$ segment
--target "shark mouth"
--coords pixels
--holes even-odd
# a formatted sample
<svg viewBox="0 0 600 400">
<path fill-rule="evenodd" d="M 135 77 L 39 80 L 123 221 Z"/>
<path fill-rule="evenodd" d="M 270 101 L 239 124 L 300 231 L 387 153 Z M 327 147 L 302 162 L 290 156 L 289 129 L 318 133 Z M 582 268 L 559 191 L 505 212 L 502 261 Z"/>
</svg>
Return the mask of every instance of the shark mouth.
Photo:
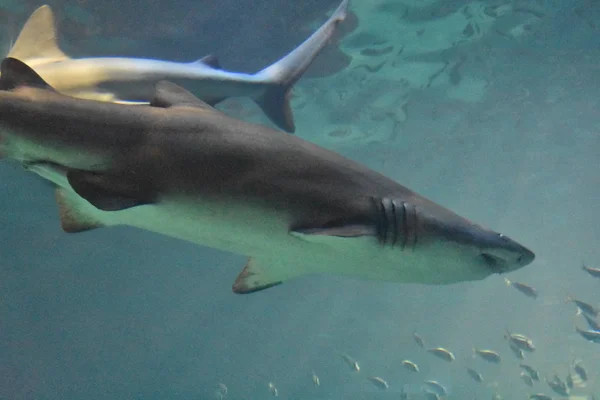
<svg viewBox="0 0 600 400">
<path fill-rule="evenodd" d="M 500 273 L 504 272 L 506 269 L 506 261 L 502 258 L 492 254 L 483 252 L 480 256 L 486 265 L 495 272 Z"/>
</svg>

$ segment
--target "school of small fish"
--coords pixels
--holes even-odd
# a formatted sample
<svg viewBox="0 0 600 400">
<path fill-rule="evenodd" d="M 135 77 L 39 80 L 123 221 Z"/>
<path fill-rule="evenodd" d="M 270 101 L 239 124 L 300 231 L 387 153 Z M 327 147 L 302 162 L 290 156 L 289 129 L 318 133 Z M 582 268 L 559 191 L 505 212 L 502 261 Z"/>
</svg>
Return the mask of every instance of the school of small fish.
<svg viewBox="0 0 600 400">
<path fill-rule="evenodd" d="M 489 381 L 476 369 L 471 361 L 476 358 L 481 359 L 483 363 L 498 364 L 505 362 L 515 362 L 515 373 L 523 383 L 523 399 L 536 400 L 596 400 L 593 394 L 586 394 L 585 390 L 590 382 L 590 376 L 581 358 L 573 359 L 567 367 L 567 373 L 564 377 L 554 372 L 541 378 L 538 368 L 524 362 L 526 355 L 537 350 L 533 340 L 524 334 L 512 332 L 507 329 L 503 336 L 509 348 L 514 354 L 517 361 L 503 359 L 497 350 L 473 347 L 473 353 L 468 359 L 469 365 L 464 367 L 473 384 L 485 384 Z M 385 378 L 377 375 L 362 375 L 359 362 L 348 354 L 340 354 L 341 358 L 349 368 L 350 373 L 355 373 L 381 391 L 389 391 L 394 385 L 394 394 L 398 392 L 397 398 L 401 400 L 419 399 L 436 400 L 447 398 L 451 392 L 441 381 L 424 377 L 422 381 L 420 395 L 408 393 L 403 385 L 390 384 Z M 575 331 L 584 339 L 593 343 L 600 343 L 600 324 L 598 320 L 600 308 L 569 295 L 567 302 L 576 305 L 576 315 L 584 317 L 587 324 L 586 330 L 575 325 Z M 456 364 L 457 356 L 447 347 L 428 347 L 424 338 L 417 331 L 413 331 L 412 338 L 416 345 L 424 351 L 448 363 Z M 537 290 L 527 284 L 505 280 L 506 285 L 535 300 L 538 296 Z M 421 369 L 415 360 L 404 359 L 398 362 L 406 370 L 414 374 L 422 374 Z M 487 386 L 494 388 L 491 400 L 503 400 L 497 380 Z M 582 269 L 595 278 L 600 278 L 600 268 L 594 268 L 583 265 Z M 227 387 L 220 382 L 216 395 L 219 400 L 226 399 Z M 279 392 L 274 383 L 269 381 L 268 386 L 270 394 L 275 397 L 279 396 Z M 319 387 L 321 383 L 320 379 L 313 370 L 310 375 L 314 386 Z M 527 393 L 535 389 L 536 393 Z"/>
</svg>

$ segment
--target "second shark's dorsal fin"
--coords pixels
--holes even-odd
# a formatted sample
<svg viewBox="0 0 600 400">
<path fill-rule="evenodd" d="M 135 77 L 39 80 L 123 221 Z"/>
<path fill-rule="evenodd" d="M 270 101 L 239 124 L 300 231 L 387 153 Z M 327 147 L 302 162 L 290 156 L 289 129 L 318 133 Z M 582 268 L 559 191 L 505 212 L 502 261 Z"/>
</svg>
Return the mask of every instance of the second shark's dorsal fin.
<svg viewBox="0 0 600 400">
<path fill-rule="evenodd" d="M 47 4 L 40 7 L 29 17 L 11 49 L 7 57 L 15 58 L 27 62 L 31 65 L 35 65 L 61 61 L 69 58 L 58 46 L 56 27 L 52 10 Z"/>
<path fill-rule="evenodd" d="M 18 87 L 24 86 L 33 87 L 49 90 L 55 90 L 46 82 L 31 68 L 23 62 L 13 58 L 5 58 L 0 65 L 0 90 L 12 90 Z"/>
<path fill-rule="evenodd" d="M 192 62 L 192 64 L 202 64 L 210 67 L 214 69 L 222 69 L 219 60 L 215 55 L 210 54 L 208 55 L 203 57 L 197 60 Z"/>
<path fill-rule="evenodd" d="M 159 81 L 156 86 L 156 90 L 153 98 L 150 103 L 151 106 L 163 108 L 178 107 L 194 107 L 217 112 L 217 110 L 201 100 L 185 89 L 180 86 L 168 81 Z"/>
</svg>

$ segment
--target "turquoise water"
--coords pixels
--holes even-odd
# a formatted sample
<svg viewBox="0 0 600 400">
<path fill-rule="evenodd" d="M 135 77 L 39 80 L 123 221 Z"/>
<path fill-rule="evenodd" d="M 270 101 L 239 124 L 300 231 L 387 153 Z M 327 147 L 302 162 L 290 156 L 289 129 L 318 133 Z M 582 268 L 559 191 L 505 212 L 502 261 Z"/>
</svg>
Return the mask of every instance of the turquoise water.
<svg viewBox="0 0 600 400">
<path fill-rule="evenodd" d="M 496 392 L 506 399 L 523 399 L 536 392 L 560 398 L 543 379 L 572 374 L 573 359 L 583 360 L 590 378 L 585 384 L 577 381 L 570 395 L 587 397 L 600 392 L 599 344 L 587 342 L 575 332 L 575 325 L 587 329 L 585 321 L 566 300 L 569 295 L 598 307 L 600 281 L 581 270 L 581 263 L 599 268 L 600 132 L 599 118 L 600 52 L 597 42 L 600 8 L 594 2 L 522 1 L 516 2 L 353 0 L 350 17 L 340 26 L 340 32 L 294 88 L 292 106 L 296 119 L 296 135 L 354 159 L 466 217 L 512 237 L 537 253 L 534 263 L 505 277 L 536 287 L 538 299 L 525 297 L 496 275 L 481 281 L 442 286 L 371 282 L 328 276 L 304 277 L 252 295 L 233 295 L 231 286 L 247 259 L 132 228 L 121 227 L 70 235 L 62 233 L 50 185 L 12 163 L 0 163 L 0 219 L 0 399 L 216 399 L 264 399 L 272 397 L 270 381 L 282 399 L 398 399 L 403 388 L 414 399 L 422 399 L 421 383 L 436 379 L 448 389 L 448 399 L 491 399 Z M 311 34 L 337 5 L 336 1 L 275 2 L 275 0 L 217 2 L 51 2 L 59 23 L 60 43 L 72 57 L 121 56 L 190 61 L 214 52 L 228 70 L 254 72 L 275 61 Z M 7 48 L 38 3 L 1 2 L 3 35 Z M 238 118 L 270 124 L 250 99 L 229 99 L 217 107 Z M 503 336 L 507 330 L 532 337 L 537 349 L 521 361 L 514 356 Z M 425 339 L 426 347 L 448 347 L 457 358 L 450 364 L 429 354 L 413 341 L 414 330 Z M 522 361 L 539 369 L 542 380 L 530 388 L 519 377 Z M 503 358 L 499 365 L 473 357 L 473 347 L 497 350 Z M 465 371 L 468 366 L 483 374 L 484 383 L 474 382 Z M 409 372 L 400 362 L 406 358 L 419 364 L 419 373 Z M 353 371 L 340 355 L 347 354 L 360 364 L 360 372 Z M 380 376 L 390 387 L 383 391 L 368 380 Z M 320 386 L 313 385 L 312 371 L 319 377 Z"/>
</svg>

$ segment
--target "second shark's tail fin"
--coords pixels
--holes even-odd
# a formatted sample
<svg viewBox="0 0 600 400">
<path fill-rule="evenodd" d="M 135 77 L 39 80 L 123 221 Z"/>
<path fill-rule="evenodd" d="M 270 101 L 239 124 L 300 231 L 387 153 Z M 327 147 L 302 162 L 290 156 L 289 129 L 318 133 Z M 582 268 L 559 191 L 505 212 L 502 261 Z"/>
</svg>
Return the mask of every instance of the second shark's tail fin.
<svg viewBox="0 0 600 400">
<path fill-rule="evenodd" d="M 346 18 L 349 0 L 343 0 L 328 20 L 314 33 L 300 45 L 287 55 L 275 63 L 257 73 L 255 77 L 267 84 L 267 89 L 254 99 L 268 117 L 276 124 L 288 132 L 295 132 L 295 126 L 290 105 L 290 93 L 293 86 L 302 76 L 332 36 L 338 24 Z"/>
<path fill-rule="evenodd" d="M 45 5 L 38 8 L 28 19 L 7 56 L 25 62 L 33 68 L 37 65 L 61 61 L 69 58 L 58 46 L 56 27 L 53 12 L 49 6 Z"/>
</svg>

